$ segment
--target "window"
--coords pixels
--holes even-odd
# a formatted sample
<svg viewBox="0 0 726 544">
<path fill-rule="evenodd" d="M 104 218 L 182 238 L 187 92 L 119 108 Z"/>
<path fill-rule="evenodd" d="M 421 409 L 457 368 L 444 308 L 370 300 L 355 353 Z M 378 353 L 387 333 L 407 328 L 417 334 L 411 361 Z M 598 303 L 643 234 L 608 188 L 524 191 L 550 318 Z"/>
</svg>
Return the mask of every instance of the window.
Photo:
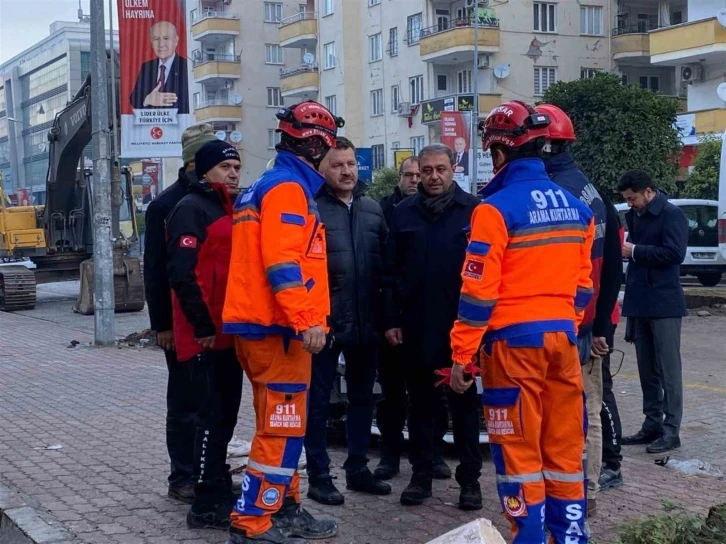
<svg viewBox="0 0 726 544">
<path fill-rule="evenodd" d="M 371 106 L 371 116 L 379 116 L 384 113 L 383 92 L 381 88 L 370 92 Z"/>
<path fill-rule="evenodd" d="M 392 141 L 391 147 L 393 150 L 397 150 L 400 149 L 400 142 L 396 141 L 394 141 L 393 143 Z"/>
<path fill-rule="evenodd" d="M 595 6 L 580 6 L 580 12 L 581 34 L 600 36 L 602 35 L 603 25 L 603 8 Z"/>
<path fill-rule="evenodd" d="M 374 62 L 382 60 L 382 43 L 381 34 L 379 33 L 369 37 L 369 62 Z"/>
<path fill-rule="evenodd" d="M 332 114 L 337 115 L 337 96 L 335 95 L 331 95 L 333 96 L 329 96 L 325 97 L 325 105 L 326 107 Z"/>
<path fill-rule="evenodd" d="M 557 79 L 557 67 L 534 67 L 534 95 L 539 96 L 543 95 L 545 91 L 549 88 L 549 86 L 555 83 Z"/>
<path fill-rule="evenodd" d="M 274 149 L 276 144 L 280 143 L 281 137 L 281 133 L 277 133 L 275 129 L 268 129 L 268 149 Z"/>
<path fill-rule="evenodd" d="M 472 70 L 464 70 L 457 72 L 457 93 L 461 94 L 464 93 L 472 93 Z"/>
<path fill-rule="evenodd" d="M 680 206 L 687 218 L 689 227 L 688 242 L 688 246 L 716 248 L 718 245 L 718 206 L 696 205 Z"/>
<path fill-rule="evenodd" d="M 264 21 L 270 23 L 278 23 L 282 20 L 282 15 L 283 3 L 264 2 Z"/>
<path fill-rule="evenodd" d="M 305 4 L 299 4 L 299 6 L 298 13 L 302 15 L 307 13 L 307 5 Z"/>
<path fill-rule="evenodd" d="M 471 7 L 463 7 L 461 8 L 457 8 L 457 13 L 456 11 L 457 17 L 455 17 L 459 20 L 464 20 L 462 19 L 470 20 L 473 13 L 473 8 Z"/>
<path fill-rule="evenodd" d="M 639 82 L 640 86 L 645 89 L 649 89 L 653 91 L 659 91 L 659 76 L 639 76 Z"/>
<path fill-rule="evenodd" d="M 437 91 L 441 91 L 446 92 L 448 89 L 448 77 L 445 75 L 437 75 Z"/>
<path fill-rule="evenodd" d="M 538 2 L 534 2 L 534 31 L 539 32 L 556 32 L 556 4 Z"/>
<path fill-rule="evenodd" d="M 398 55 L 398 28 L 394 27 L 389 30 L 389 37 L 388 50 L 389 56 L 393 57 Z"/>
<path fill-rule="evenodd" d="M 265 64 L 284 64 L 283 50 L 278 44 L 266 44 L 266 53 Z"/>
<path fill-rule="evenodd" d="M 371 146 L 372 156 L 372 170 L 377 170 L 385 167 L 385 153 L 383 144 L 377 144 Z"/>
<path fill-rule="evenodd" d="M 586 79 L 593 78 L 597 72 L 598 71 L 597 69 L 589 68 L 581 68 L 580 78 L 582 79 Z"/>
<path fill-rule="evenodd" d="M 627 86 L 629 83 L 629 78 L 628 74 L 622 74 L 621 77 L 621 81 L 622 85 Z"/>
<path fill-rule="evenodd" d="M 412 137 L 410 140 L 410 146 L 413 150 L 415 156 L 417 156 L 425 145 L 423 135 L 418 137 Z"/>
<path fill-rule="evenodd" d="M 335 42 L 331 42 L 324 45 L 324 63 L 325 61 L 324 69 L 332 69 L 336 67 L 336 59 Z"/>
<path fill-rule="evenodd" d="M 421 35 L 422 25 L 422 14 L 418 13 L 407 18 L 407 42 L 409 46 L 414 45 L 419 43 Z"/>
<path fill-rule="evenodd" d="M 381 0 L 369 0 L 368 5 L 370 6 L 368 7 L 373 6 L 381 4 Z"/>
<path fill-rule="evenodd" d="M 400 101 L 400 89 L 398 85 L 391 86 L 391 113 L 397 113 Z"/>
<path fill-rule="evenodd" d="M 419 104 L 424 98 L 424 92 L 423 87 L 424 85 L 423 76 L 416 76 L 409 79 L 409 90 L 410 102 L 413 104 Z"/>
<path fill-rule="evenodd" d="M 199 108 L 200 107 L 202 102 L 201 97 L 201 93 L 197 92 L 193 94 L 193 101 L 195 109 Z"/>
<path fill-rule="evenodd" d="M 323 16 L 333 15 L 334 11 L 334 0 L 323 0 Z"/>
<path fill-rule="evenodd" d="M 267 107 L 279 107 L 283 105 L 283 100 L 280 88 L 276 88 L 267 88 Z"/>
<path fill-rule="evenodd" d="M 436 26 L 438 31 L 442 32 L 448 29 L 450 25 L 450 10 L 446 9 L 435 9 Z"/>
</svg>

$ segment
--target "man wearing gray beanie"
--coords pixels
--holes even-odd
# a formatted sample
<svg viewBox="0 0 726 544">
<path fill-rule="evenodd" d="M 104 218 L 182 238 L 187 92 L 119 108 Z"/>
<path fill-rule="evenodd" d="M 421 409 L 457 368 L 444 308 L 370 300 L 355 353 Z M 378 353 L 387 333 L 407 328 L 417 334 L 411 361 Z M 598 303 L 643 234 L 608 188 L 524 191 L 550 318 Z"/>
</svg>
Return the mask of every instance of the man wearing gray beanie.
<svg viewBox="0 0 726 544">
<path fill-rule="evenodd" d="M 196 180 L 194 155 L 205 143 L 216 140 L 212 126 L 206 123 L 187 128 L 182 135 L 182 153 L 184 165 L 179 171 L 178 180 L 158 195 L 148 206 L 145 219 L 144 262 L 144 282 L 151 329 L 156 332 L 158 344 L 164 351 L 169 373 L 167 394 L 166 442 L 171 465 L 168 480 L 168 497 L 190 504 L 194 497 L 194 487 L 192 479 L 195 429 L 194 419 L 196 410 L 188 365 L 177 360 L 172 329 L 172 300 L 166 266 L 167 258 L 166 245 L 165 218 L 182 198 L 187 194 L 190 180 Z"/>
</svg>

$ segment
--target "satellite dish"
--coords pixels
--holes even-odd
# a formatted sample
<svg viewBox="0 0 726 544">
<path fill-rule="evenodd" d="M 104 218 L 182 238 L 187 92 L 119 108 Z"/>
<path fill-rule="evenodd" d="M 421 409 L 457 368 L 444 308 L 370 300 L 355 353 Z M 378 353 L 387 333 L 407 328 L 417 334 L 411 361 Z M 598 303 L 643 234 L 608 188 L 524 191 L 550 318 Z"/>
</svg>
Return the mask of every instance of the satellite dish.
<svg viewBox="0 0 726 544">
<path fill-rule="evenodd" d="M 313 54 L 309 52 L 307 52 L 303 57 L 303 61 L 305 64 L 312 65 L 314 62 L 315 58 Z"/>
<path fill-rule="evenodd" d="M 511 70 L 509 65 L 504 63 L 495 65 L 493 73 L 497 79 L 503 79 L 507 78 Z"/>
<path fill-rule="evenodd" d="M 242 96 L 238 93 L 232 93 L 231 98 L 232 103 L 235 105 L 239 105 L 242 101 Z"/>
<path fill-rule="evenodd" d="M 230 133 L 230 140 L 234 143 L 238 143 L 242 141 L 242 136 L 241 132 L 237 131 L 234 131 Z"/>
<path fill-rule="evenodd" d="M 722 82 L 724 83 L 719 84 L 717 88 L 717 93 L 720 99 L 724 101 L 726 101 L 726 82 Z"/>
<path fill-rule="evenodd" d="M 723 9 L 719 9 L 716 15 L 716 17 L 718 21 L 722 26 L 726 27 L 726 8 L 721 8 Z"/>
<path fill-rule="evenodd" d="M 222 140 L 222 141 L 226 139 L 226 132 L 222 130 L 220 130 L 215 132 L 215 137 L 220 140 Z"/>
</svg>

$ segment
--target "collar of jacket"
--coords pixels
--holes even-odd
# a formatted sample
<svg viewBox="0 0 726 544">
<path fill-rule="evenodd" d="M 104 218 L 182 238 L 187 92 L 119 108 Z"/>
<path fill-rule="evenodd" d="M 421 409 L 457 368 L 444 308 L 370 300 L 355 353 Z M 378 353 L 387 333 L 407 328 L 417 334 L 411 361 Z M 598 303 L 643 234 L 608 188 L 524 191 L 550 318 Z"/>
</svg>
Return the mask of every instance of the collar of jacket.
<svg viewBox="0 0 726 544">
<path fill-rule="evenodd" d="M 394 203 L 397 203 L 401 201 L 407 197 L 402 193 L 402 192 L 399 186 L 397 185 L 394 190 L 394 193 L 392 194 Z"/>
<path fill-rule="evenodd" d="M 525 182 L 538 179 L 549 179 L 542 160 L 535 158 L 522 158 L 507 164 L 497 173 L 487 186 L 478 193 L 484 198 L 491 196 L 505 187 L 514 183 Z"/>
<path fill-rule="evenodd" d="M 549 176 L 553 176 L 563 171 L 577 169 L 577 166 L 570 152 L 565 152 L 552 156 L 544 160 L 545 170 Z"/>
<path fill-rule="evenodd" d="M 189 185 L 189 180 L 192 179 L 196 182 L 196 176 L 194 170 L 188 171 L 187 173 L 185 167 L 180 167 L 177 182 L 187 190 Z"/>
<path fill-rule="evenodd" d="M 338 197 L 335 193 L 333 189 L 325 182 L 316 196 L 322 196 L 326 195 L 343 204 L 344 204 Z M 367 187 L 364 182 L 358 181 L 355 186 L 353 190 L 353 202 L 359 198 L 365 194 Z"/>
<path fill-rule="evenodd" d="M 275 164 L 273 168 L 277 167 L 288 170 L 296 176 L 296 180 L 302 183 L 308 190 L 311 195 L 317 195 L 325 181 L 323 176 L 292 153 L 285 151 L 279 151 L 275 159 Z"/>
<path fill-rule="evenodd" d="M 465 207 L 468 204 L 467 199 L 468 194 L 453 180 L 455 187 L 454 191 L 453 202 L 457 203 Z M 412 198 L 404 197 L 404 200 L 410 201 L 411 205 L 419 204 L 423 207 L 423 196 L 419 190 Z"/>
<path fill-rule="evenodd" d="M 233 213 L 233 199 L 229 194 L 224 184 L 220 183 L 211 183 L 205 179 L 199 180 L 192 171 L 186 177 L 189 192 L 201 194 L 213 199 L 221 205 L 230 217 Z"/>
<path fill-rule="evenodd" d="M 659 215 L 664 208 L 668 201 L 668 195 L 663 191 L 657 188 L 656 192 L 657 194 L 645 208 L 641 214 L 642 215 L 648 213 L 656 216 Z M 635 213 L 632 209 L 629 211 Z"/>
</svg>

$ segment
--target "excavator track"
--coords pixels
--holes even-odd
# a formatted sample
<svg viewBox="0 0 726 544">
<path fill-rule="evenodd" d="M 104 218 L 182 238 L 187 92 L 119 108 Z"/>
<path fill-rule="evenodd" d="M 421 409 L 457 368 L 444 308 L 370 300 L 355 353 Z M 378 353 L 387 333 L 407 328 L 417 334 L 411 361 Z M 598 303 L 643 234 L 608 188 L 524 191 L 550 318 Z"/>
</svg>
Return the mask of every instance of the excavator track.
<svg viewBox="0 0 726 544">
<path fill-rule="evenodd" d="M 36 284 L 34 272 L 23 266 L 12 266 L 10 267 L 0 267 L 0 311 L 8 312 L 33 309 L 36 303 Z"/>
</svg>

